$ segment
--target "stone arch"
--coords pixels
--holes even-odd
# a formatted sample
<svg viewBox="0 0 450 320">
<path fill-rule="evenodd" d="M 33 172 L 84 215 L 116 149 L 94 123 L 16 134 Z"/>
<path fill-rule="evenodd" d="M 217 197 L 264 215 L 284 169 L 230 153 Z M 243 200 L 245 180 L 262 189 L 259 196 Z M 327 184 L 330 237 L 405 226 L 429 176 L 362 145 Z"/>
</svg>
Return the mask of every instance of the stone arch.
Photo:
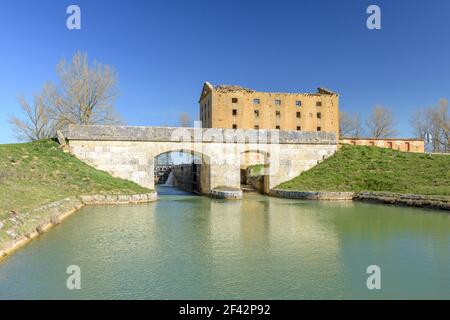
<svg viewBox="0 0 450 320">
<path fill-rule="evenodd" d="M 270 153 L 266 151 L 259 148 L 245 148 L 241 153 L 241 163 L 240 167 L 241 173 L 241 178 L 244 171 L 246 172 L 248 167 L 254 165 L 262 165 L 262 170 L 261 174 L 262 178 L 262 181 L 256 183 L 256 188 L 257 190 L 266 194 L 270 192 L 270 164 L 271 162 Z"/>
<path fill-rule="evenodd" d="M 153 149 L 150 155 L 150 168 L 151 172 L 153 172 L 155 165 L 156 158 L 162 155 L 170 153 L 181 153 L 191 155 L 198 159 L 200 163 L 199 169 L 200 171 L 198 175 L 200 180 L 198 181 L 200 185 L 200 189 L 195 191 L 205 194 L 209 194 L 211 187 L 211 175 L 210 164 L 211 162 L 210 157 L 203 152 L 194 148 L 180 148 L 180 146 L 175 144 L 165 144 Z M 152 174 L 153 180 L 152 178 L 153 185 L 155 182 Z"/>
</svg>

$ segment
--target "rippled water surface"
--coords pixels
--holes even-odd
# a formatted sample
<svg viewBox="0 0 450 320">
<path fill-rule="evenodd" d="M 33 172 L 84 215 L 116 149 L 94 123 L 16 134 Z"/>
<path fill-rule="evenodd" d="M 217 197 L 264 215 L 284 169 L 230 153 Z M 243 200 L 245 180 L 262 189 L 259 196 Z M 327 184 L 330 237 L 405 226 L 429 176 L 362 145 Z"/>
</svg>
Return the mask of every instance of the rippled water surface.
<svg viewBox="0 0 450 320">
<path fill-rule="evenodd" d="M 353 298 L 360 299 L 399 298 L 450 298 L 450 215 L 444 212 L 360 203 L 303 201 L 271 198 L 255 194 L 245 194 L 245 200 L 238 202 L 226 202 L 188 194 L 164 188 L 158 202 L 140 205 L 86 207 L 0 264 L 0 299 L 32 298 L 171 299 L 284 299 Z M 66 287 L 66 267 L 77 264 L 81 269 L 81 290 L 69 291 Z M 377 264 L 381 269 L 381 290 L 371 291 L 366 288 L 366 267 Z"/>
</svg>

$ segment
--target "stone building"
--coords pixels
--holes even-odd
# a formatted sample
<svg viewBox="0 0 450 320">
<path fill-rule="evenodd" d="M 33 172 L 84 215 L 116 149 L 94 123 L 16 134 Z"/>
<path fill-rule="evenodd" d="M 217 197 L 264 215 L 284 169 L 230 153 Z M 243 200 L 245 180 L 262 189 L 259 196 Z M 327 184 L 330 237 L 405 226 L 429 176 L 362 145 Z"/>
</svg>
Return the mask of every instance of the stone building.
<svg viewBox="0 0 450 320">
<path fill-rule="evenodd" d="M 290 93 L 260 92 L 238 86 L 221 85 L 215 86 L 205 81 L 199 102 L 200 106 L 200 119 L 204 128 L 264 129 L 277 129 L 285 131 L 321 131 L 339 133 L 339 94 L 320 87 L 316 93 Z"/>
<path fill-rule="evenodd" d="M 321 131 L 339 134 L 339 94 L 323 88 L 318 88 L 317 93 L 294 93 L 260 92 L 239 86 L 225 85 L 215 86 L 205 81 L 199 101 L 200 109 L 200 120 L 203 128 L 257 129 L 276 129 L 284 131 Z M 342 144 L 348 144 L 374 146 L 393 149 L 406 152 L 424 152 L 424 141 L 415 138 L 405 139 L 348 138 L 343 138 L 338 141 Z M 247 154 L 243 160 L 243 166 L 250 164 L 264 164 L 264 160 L 257 154 Z"/>
</svg>

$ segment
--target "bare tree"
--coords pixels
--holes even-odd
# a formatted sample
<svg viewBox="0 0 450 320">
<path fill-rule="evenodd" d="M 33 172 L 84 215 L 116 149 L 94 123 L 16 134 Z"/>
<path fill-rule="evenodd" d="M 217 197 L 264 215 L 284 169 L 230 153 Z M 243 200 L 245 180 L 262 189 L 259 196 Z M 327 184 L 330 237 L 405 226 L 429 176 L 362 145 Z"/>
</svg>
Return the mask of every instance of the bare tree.
<svg viewBox="0 0 450 320">
<path fill-rule="evenodd" d="M 15 116 L 9 116 L 9 122 L 13 128 L 17 139 L 23 141 L 32 141 L 55 137 L 55 127 L 49 113 L 49 109 L 46 103 L 46 93 L 45 88 L 41 94 L 35 94 L 33 98 L 33 103 L 31 106 L 23 96 L 19 96 L 18 100 L 26 119 L 23 120 Z"/>
<path fill-rule="evenodd" d="M 192 125 L 192 120 L 189 114 L 185 113 L 181 113 L 179 116 L 179 123 L 180 127 L 191 127 Z"/>
<path fill-rule="evenodd" d="M 432 125 L 432 139 L 435 144 L 435 148 L 437 152 L 450 152 L 450 118 L 448 112 L 448 99 L 440 99 L 438 106 L 430 110 L 430 117 Z"/>
<path fill-rule="evenodd" d="M 440 99 L 438 105 L 418 110 L 411 116 L 410 122 L 417 135 L 422 138 L 424 138 L 426 134 L 430 134 L 432 140 L 429 149 L 434 152 L 450 152 L 450 118 L 448 112 L 448 100 L 444 99 Z"/>
<path fill-rule="evenodd" d="M 95 62 L 90 66 L 87 55 L 78 51 L 73 57 L 70 63 L 63 59 L 57 66 L 57 73 L 59 80 L 59 86 L 52 85 L 50 95 L 52 110 L 52 116 L 55 120 L 58 128 L 71 124 L 93 125 L 98 124 L 117 124 L 121 122 L 119 117 L 115 111 L 114 105 L 117 92 L 117 75 L 112 67 Z"/>
<path fill-rule="evenodd" d="M 419 109 L 419 110 L 414 111 L 410 119 L 410 123 L 414 131 L 415 136 L 419 138 L 425 138 L 426 133 L 428 133 L 430 128 L 431 124 L 428 118 L 428 110 L 423 109 Z"/>
<path fill-rule="evenodd" d="M 370 135 L 375 138 L 386 138 L 396 136 L 397 132 L 394 127 L 394 117 L 390 109 L 378 105 L 373 107 L 372 112 L 366 121 L 366 123 Z"/>
<path fill-rule="evenodd" d="M 339 114 L 339 132 L 340 136 L 347 137 L 359 137 L 362 133 L 362 128 L 361 124 L 360 115 L 357 113 L 353 113 L 351 114 L 344 111 L 340 111 Z"/>
</svg>

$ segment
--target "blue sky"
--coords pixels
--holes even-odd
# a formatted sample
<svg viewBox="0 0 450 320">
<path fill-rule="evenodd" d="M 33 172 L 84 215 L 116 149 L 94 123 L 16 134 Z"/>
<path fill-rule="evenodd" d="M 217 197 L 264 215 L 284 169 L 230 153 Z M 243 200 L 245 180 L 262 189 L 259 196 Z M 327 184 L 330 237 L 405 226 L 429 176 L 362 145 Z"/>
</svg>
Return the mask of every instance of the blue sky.
<svg viewBox="0 0 450 320">
<path fill-rule="evenodd" d="M 364 117 L 374 104 L 380 104 L 394 109 L 401 137 L 412 135 L 408 121 L 410 114 L 417 108 L 436 104 L 439 98 L 450 98 L 450 1 L 373 1 L 355 0 L 267 1 L 245 0 L 209 1 L 89 0 L 54 0 L 30 1 L 2 1 L 0 13 L 0 144 L 14 141 L 7 119 L 9 114 L 18 114 L 17 94 L 28 96 L 40 90 L 44 82 L 55 79 L 55 66 L 62 57 L 70 58 L 78 49 L 88 53 L 89 57 L 114 66 L 118 72 L 120 94 L 116 107 L 130 125 L 150 125 L 175 124 L 178 113 L 187 112 L 194 117 L 198 116 L 198 99 L 203 82 L 207 80 L 214 84 L 237 84 L 263 91 L 313 92 L 320 85 L 341 93 L 340 106 L 342 110 L 360 112 Z M 66 7 L 71 4 L 80 5 L 82 13 L 82 30 L 69 31 L 66 27 Z M 366 29 L 366 8 L 371 4 L 380 5 L 382 12 L 382 29 L 374 31 Z"/>
</svg>

